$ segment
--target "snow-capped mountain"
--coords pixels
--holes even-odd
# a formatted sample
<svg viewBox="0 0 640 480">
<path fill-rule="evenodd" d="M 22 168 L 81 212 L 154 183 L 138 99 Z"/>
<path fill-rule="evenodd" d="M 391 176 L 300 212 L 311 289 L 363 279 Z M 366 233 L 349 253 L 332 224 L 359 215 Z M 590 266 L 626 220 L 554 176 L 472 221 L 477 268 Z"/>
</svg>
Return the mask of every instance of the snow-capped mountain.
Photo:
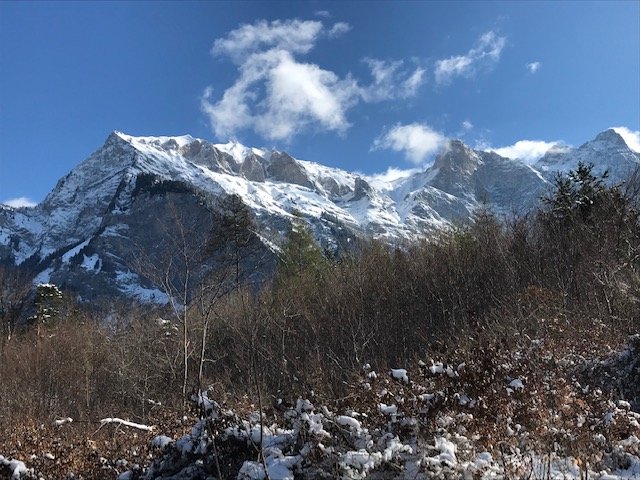
<svg viewBox="0 0 640 480">
<path fill-rule="evenodd" d="M 597 135 L 595 139 L 587 142 L 575 149 L 566 147 L 554 147 L 535 163 L 534 167 L 547 177 L 554 175 L 558 171 L 564 171 L 575 170 L 579 162 L 587 164 L 591 162 L 594 166 L 593 173 L 600 176 L 607 170 L 611 180 L 617 182 L 624 181 L 638 166 L 640 154 L 631 150 L 622 137 L 613 129 L 608 129 Z"/>
<path fill-rule="evenodd" d="M 576 149 L 552 149 L 533 166 L 489 152 L 472 149 L 457 140 L 450 141 L 431 167 L 391 182 L 296 159 L 284 152 L 249 148 L 234 142 L 216 145 L 190 136 L 166 137 L 135 137 L 114 131 L 103 146 L 58 182 L 46 199 L 34 208 L 12 208 L 0 205 L 0 261 L 24 265 L 37 273 L 35 282 L 51 282 L 77 290 L 84 299 L 121 294 L 145 300 L 162 301 L 165 297 L 149 273 L 163 260 L 174 256 L 180 240 L 191 248 L 202 246 L 220 221 L 222 200 L 235 195 L 250 211 L 256 223 L 255 240 L 262 250 L 262 257 L 272 264 L 278 245 L 282 243 L 295 215 L 306 219 L 320 244 L 327 249 L 340 249 L 357 237 L 373 237 L 395 242 L 426 235 L 447 225 L 468 219 L 481 203 L 500 213 L 528 210 L 549 187 L 549 181 L 554 172 L 574 168 L 579 161 L 595 163 L 597 172 L 608 168 L 618 180 L 640 165 L 640 154 L 632 151 L 615 131 L 608 130 Z M 202 265 L 216 266 L 203 257 Z"/>
</svg>

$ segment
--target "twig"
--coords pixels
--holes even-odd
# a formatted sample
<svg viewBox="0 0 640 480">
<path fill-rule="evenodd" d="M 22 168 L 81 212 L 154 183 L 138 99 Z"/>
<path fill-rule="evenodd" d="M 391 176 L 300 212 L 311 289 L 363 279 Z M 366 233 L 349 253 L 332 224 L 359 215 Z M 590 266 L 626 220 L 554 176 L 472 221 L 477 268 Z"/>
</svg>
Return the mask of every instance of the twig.
<svg viewBox="0 0 640 480">
<path fill-rule="evenodd" d="M 118 426 L 127 426 L 133 428 L 139 429 L 140 430 L 149 431 L 149 432 L 153 430 L 153 426 L 149 426 L 128 421 L 118 418 L 106 418 L 99 421 L 103 425 L 99 428 L 102 428 L 105 424 L 112 423 L 118 424 Z"/>
</svg>

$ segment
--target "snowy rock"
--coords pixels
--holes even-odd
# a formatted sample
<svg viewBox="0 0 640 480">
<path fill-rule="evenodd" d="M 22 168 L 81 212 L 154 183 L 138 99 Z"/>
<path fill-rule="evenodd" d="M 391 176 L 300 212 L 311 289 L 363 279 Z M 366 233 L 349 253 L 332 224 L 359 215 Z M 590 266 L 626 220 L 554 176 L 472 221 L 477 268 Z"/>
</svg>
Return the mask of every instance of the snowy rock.
<svg viewBox="0 0 640 480">
<path fill-rule="evenodd" d="M 174 442 L 175 441 L 171 438 L 167 436 L 163 435 L 161 435 L 154 437 L 151 441 L 151 446 L 156 448 L 163 449 L 168 445 Z"/>
<path fill-rule="evenodd" d="M 67 423 L 69 423 L 73 422 L 73 419 L 69 417 L 65 417 L 67 418 L 53 420 L 55 421 L 52 423 L 56 426 L 61 426 Z"/>
<path fill-rule="evenodd" d="M 406 369 L 391 369 L 390 373 L 393 378 L 404 382 L 408 384 L 409 380 Z"/>
<path fill-rule="evenodd" d="M 361 429 L 361 425 L 359 421 L 354 418 L 349 416 L 342 415 L 337 417 L 336 418 L 336 423 L 343 426 L 348 426 L 353 429 L 355 430 L 359 430 Z"/>
<path fill-rule="evenodd" d="M 18 480 L 24 476 L 29 475 L 30 471 L 22 461 L 11 459 L 6 459 L 4 456 L 0 455 L 0 465 L 8 468 L 11 475 L 10 480 Z"/>
<path fill-rule="evenodd" d="M 439 362 L 437 362 L 432 364 L 429 368 L 429 370 L 432 374 L 436 375 L 437 374 L 441 374 L 445 372 L 445 369 L 443 363 Z"/>
<path fill-rule="evenodd" d="M 513 390 L 514 391 L 521 391 L 524 389 L 524 385 L 521 379 L 513 379 L 509 384 L 509 388 Z"/>
<path fill-rule="evenodd" d="M 379 406 L 379 411 L 384 414 L 389 415 L 393 415 L 397 414 L 399 408 L 395 405 L 387 405 L 383 403 L 382 402 Z"/>
</svg>

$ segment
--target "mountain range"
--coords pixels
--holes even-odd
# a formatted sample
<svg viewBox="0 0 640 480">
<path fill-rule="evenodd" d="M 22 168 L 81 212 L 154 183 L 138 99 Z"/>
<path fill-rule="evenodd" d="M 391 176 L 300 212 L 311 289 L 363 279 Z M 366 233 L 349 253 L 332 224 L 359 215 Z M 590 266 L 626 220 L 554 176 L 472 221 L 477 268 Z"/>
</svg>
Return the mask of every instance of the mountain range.
<svg viewBox="0 0 640 480">
<path fill-rule="evenodd" d="M 494 152 L 473 149 L 458 140 L 450 140 L 429 167 L 391 180 L 346 171 L 295 158 L 285 152 L 247 147 L 235 142 L 215 144 L 186 135 L 173 137 L 136 137 L 113 131 L 102 146 L 63 178 L 39 205 L 29 208 L 0 205 L 0 263 L 21 265 L 33 273 L 35 283 L 53 283 L 72 290 L 85 300 L 119 295 L 142 301 L 166 302 L 167 298 L 161 284 L 163 265 L 176 265 L 175 258 L 186 258 L 186 252 L 207 251 L 207 242 L 218 225 L 223 225 L 229 198 L 238 199 L 254 221 L 251 231 L 255 254 L 272 266 L 292 224 L 298 218 L 304 219 L 321 247 L 337 252 L 359 238 L 377 238 L 392 243 L 423 237 L 447 226 L 468 220 L 481 204 L 499 214 L 524 213 L 550 190 L 555 173 L 574 169 L 579 162 L 593 163 L 596 175 L 608 170 L 612 182 L 622 181 L 640 166 L 640 153 L 631 150 L 620 135 L 610 128 L 577 148 L 554 147 L 533 164 L 503 157 Z M 194 278 L 215 268 L 215 255 L 203 256 Z"/>
</svg>

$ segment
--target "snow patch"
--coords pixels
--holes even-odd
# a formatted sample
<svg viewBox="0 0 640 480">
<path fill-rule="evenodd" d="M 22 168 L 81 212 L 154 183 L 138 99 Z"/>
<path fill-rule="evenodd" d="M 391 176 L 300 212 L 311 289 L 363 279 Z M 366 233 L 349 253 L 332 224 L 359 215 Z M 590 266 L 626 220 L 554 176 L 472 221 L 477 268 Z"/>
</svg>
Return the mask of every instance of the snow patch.
<svg viewBox="0 0 640 480">
<path fill-rule="evenodd" d="M 156 288 L 146 288 L 140 285 L 140 278 L 136 273 L 129 271 L 125 272 L 119 270 L 116 274 L 116 283 L 121 292 L 122 292 L 128 296 L 143 302 L 154 303 L 163 305 L 169 303 L 169 297 L 163 292 Z"/>
<path fill-rule="evenodd" d="M 170 437 L 164 435 L 160 435 L 153 438 L 150 443 L 152 447 L 163 449 L 167 446 L 174 442 L 174 440 Z"/>
<path fill-rule="evenodd" d="M 66 264 L 74 257 L 84 248 L 90 243 L 91 239 L 87 239 L 74 247 L 68 251 L 64 254 L 63 254 L 61 258 L 62 262 Z"/>
<path fill-rule="evenodd" d="M 406 383 L 409 383 L 409 380 L 406 369 L 391 369 L 391 376 L 395 379 L 400 380 Z"/>
<path fill-rule="evenodd" d="M 29 470 L 26 466 L 22 461 L 10 459 L 6 459 L 4 456 L 0 455 L 0 465 L 8 468 L 11 475 L 11 480 L 17 480 L 24 476 L 29 475 Z"/>
<path fill-rule="evenodd" d="M 55 271 L 53 267 L 49 267 L 43 271 L 38 274 L 33 280 L 33 285 L 48 284 L 49 284 L 51 278 L 51 274 Z"/>
</svg>

